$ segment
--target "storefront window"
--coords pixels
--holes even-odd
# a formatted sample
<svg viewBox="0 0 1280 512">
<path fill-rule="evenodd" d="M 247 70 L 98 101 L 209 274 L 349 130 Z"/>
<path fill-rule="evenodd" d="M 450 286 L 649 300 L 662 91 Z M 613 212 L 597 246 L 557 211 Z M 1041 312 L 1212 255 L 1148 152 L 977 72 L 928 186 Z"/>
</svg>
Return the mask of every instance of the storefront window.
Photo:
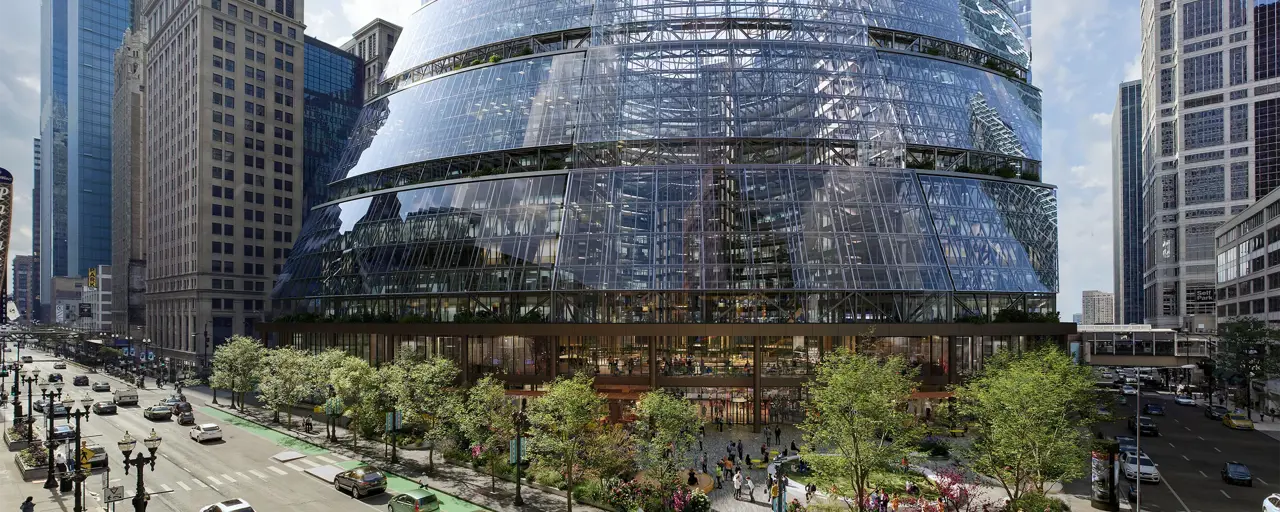
<svg viewBox="0 0 1280 512">
<path fill-rule="evenodd" d="M 649 374 L 649 345 L 652 337 L 621 336 L 615 337 L 582 336 L 561 338 L 559 349 L 559 373 L 569 375 L 578 372 L 587 372 L 591 375 L 620 376 L 641 376 Z"/>
<path fill-rule="evenodd" d="M 764 376 L 772 377 L 779 376 L 803 376 L 812 374 L 814 368 L 820 357 L 820 337 L 791 336 L 789 337 L 759 337 L 755 338 L 761 343 L 761 368 Z"/>
<path fill-rule="evenodd" d="M 664 389 L 668 391 L 693 402 L 697 405 L 700 416 L 705 420 L 709 422 L 719 418 L 727 423 L 731 422 L 735 424 L 750 424 L 754 421 L 751 412 L 754 397 L 751 388 L 721 387 L 673 387 Z"/>
<path fill-rule="evenodd" d="M 710 336 L 708 337 L 664 337 L 658 346 L 659 356 L 659 370 L 663 376 L 732 376 L 739 377 L 753 375 L 754 345 L 755 339 L 751 337 Z"/>
</svg>

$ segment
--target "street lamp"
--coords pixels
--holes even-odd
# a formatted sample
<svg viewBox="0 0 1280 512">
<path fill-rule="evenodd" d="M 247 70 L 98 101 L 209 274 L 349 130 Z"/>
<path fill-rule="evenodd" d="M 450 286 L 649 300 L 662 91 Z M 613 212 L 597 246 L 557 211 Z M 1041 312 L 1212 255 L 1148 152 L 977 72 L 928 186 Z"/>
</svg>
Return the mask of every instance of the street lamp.
<svg viewBox="0 0 1280 512">
<path fill-rule="evenodd" d="M 28 371 L 23 371 L 24 375 L 20 382 L 26 383 L 27 391 L 27 413 L 25 417 L 27 424 L 27 440 L 33 439 L 33 424 L 35 420 L 32 414 L 32 401 L 33 393 L 31 387 L 33 383 L 38 382 L 39 370 L 34 368 Z M 15 395 L 15 401 L 14 405 L 15 411 L 15 418 L 21 416 L 20 393 Z"/>
<path fill-rule="evenodd" d="M 58 483 L 55 477 L 54 459 L 53 454 L 57 444 L 53 437 L 54 423 L 55 401 L 61 401 L 63 382 L 56 382 L 52 384 L 53 390 L 49 391 L 50 383 L 42 381 L 39 386 L 44 404 L 44 412 L 48 421 L 45 444 L 47 448 L 48 474 L 44 489 L 53 489 L 58 487 Z"/>
<path fill-rule="evenodd" d="M 514 458 L 516 490 L 513 505 L 518 506 L 524 505 L 524 502 L 521 491 L 521 444 L 525 429 L 528 423 L 527 416 L 525 412 L 526 400 L 521 398 L 519 409 L 513 413 L 513 421 L 515 428 L 515 454 Z"/>
<path fill-rule="evenodd" d="M 149 499 L 144 486 L 144 467 L 149 465 L 153 472 L 155 468 L 155 463 L 158 458 L 156 453 L 161 443 L 161 439 L 153 428 L 149 436 L 142 442 L 149 452 L 149 456 L 139 452 L 135 458 L 131 459 L 129 457 L 136 447 L 136 440 L 126 431 L 124 436 L 117 444 L 124 457 L 125 474 L 128 474 L 130 466 L 136 466 L 137 479 L 135 495 L 132 501 L 135 512 L 145 512 Z"/>
<path fill-rule="evenodd" d="M 81 409 L 74 411 L 70 410 L 76 405 L 76 401 L 70 397 L 64 399 L 61 404 L 67 409 L 68 419 L 75 419 L 75 431 L 72 445 L 80 450 L 85 450 L 85 443 L 82 439 L 81 426 L 81 417 L 87 422 L 91 412 L 90 407 L 94 400 L 86 395 L 80 401 Z M 75 498 L 73 512 L 85 512 L 83 496 L 83 483 L 87 476 L 86 468 L 82 466 L 79 460 L 80 452 L 73 451 L 70 458 L 76 469 L 71 476 L 75 486 Z"/>
</svg>

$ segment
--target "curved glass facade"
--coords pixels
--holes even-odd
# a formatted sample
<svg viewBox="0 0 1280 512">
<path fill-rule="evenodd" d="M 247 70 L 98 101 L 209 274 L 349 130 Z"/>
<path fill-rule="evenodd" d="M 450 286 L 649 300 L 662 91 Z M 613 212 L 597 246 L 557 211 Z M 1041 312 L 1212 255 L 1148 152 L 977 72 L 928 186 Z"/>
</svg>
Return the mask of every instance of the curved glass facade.
<svg viewBox="0 0 1280 512">
<path fill-rule="evenodd" d="M 311 211 L 275 290 L 278 312 L 414 315 L 436 322 L 467 321 L 481 313 L 493 321 L 577 323 L 748 323 L 953 322 L 1010 308 L 1031 312 L 1053 311 L 1058 284 L 1056 195 L 1054 187 L 1040 183 L 1040 92 L 1022 79 L 1030 62 L 1024 38 L 1002 0 L 739 0 L 711 2 L 688 0 L 436 0 L 415 13 L 388 65 L 385 80 L 473 48 L 575 29 L 590 29 L 589 45 L 529 49 L 518 56 L 480 61 L 404 86 L 366 107 L 333 175 L 328 201 Z"/>
</svg>

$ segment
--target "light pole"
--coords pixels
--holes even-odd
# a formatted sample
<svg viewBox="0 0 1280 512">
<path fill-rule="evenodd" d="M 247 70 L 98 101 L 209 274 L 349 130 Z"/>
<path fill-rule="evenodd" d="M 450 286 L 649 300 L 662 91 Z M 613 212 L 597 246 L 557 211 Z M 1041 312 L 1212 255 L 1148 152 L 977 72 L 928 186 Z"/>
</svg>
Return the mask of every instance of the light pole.
<svg viewBox="0 0 1280 512">
<path fill-rule="evenodd" d="M 82 440 L 81 425 L 81 417 L 87 422 L 91 412 L 90 407 L 94 400 L 86 395 L 80 401 L 81 408 L 75 412 L 71 410 L 76 404 L 75 400 L 69 397 L 62 401 L 62 405 L 67 409 L 68 419 L 75 419 L 75 433 L 72 445 L 78 449 L 70 455 L 72 465 L 76 468 L 71 477 L 75 486 L 74 492 L 75 496 L 73 512 L 85 512 L 83 497 L 83 483 L 87 476 L 86 470 L 79 461 L 80 450 L 85 448 Z"/>
<path fill-rule="evenodd" d="M 35 420 L 32 411 L 32 399 L 33 395 L 32 388 L 32 384 L 39 381 L 38 377 L 39 373 L 39 369 L 33 369 L 24 372 L 24 376 L 21 381 L 26 384 L 27 390 L 27 413 L 25 417 L 27 424 L 27 438 L 29 442 L 33 438 L 33 425 Z M 15 409 L 20 409 L 20 403 L 19 396 L 15 394 Z M 21 411 L 17 411 L 14 416 L 18 416 Z"/>
<path fill-rule="evenodd" d="M 513 413 L 513 421 L 515 428 L 515 453 L 514 458 L 516 490 L 513 505 L 518 506 L 524 505 L 524 502 L 521 491 L 521 447 L 522 439 L 527 423 L 527 416 L 525 412 L 526 400 L 521 398 L 519 409 Z"/>
<path fill-rule="evenodd" d="M 55 475 L 54 460 L 53 456 L 57 443 L 53 438 L 55 402 L 61 401 L 63 382 L 56 382 L 52 384 L 54 390 L 50 391 L 50 382 L 41 382 L 39 386 L 44 404 L 44 412 L 47 419 L 46 441 L 48 465 L 48 476 L 44 485 L 44 489 L 53 489 L 59 487 Z"/>
<path fill-rule="evenodd" d="M 148 437 L 142 442 L 150 455 L 145 455 L 140 451 L 134 459 L 129 458 L 136 446 L 136 440 L 126 431 L 124 437 L 117 443 L 120 450 L 123 454 L 125 471 L 127 476 L 130 466 L 136 467 L 137 479 L 135 495 L 132 501 L 135 512 L 145 512 L 149 498 L 144 487 L 144 469 L 148 464 L 153 472 L 155 468 L 155 463 L 158 458 L 156 453 L 161 443 L 161 438 L 156 433 L 153 428 Z"/>
</svg>

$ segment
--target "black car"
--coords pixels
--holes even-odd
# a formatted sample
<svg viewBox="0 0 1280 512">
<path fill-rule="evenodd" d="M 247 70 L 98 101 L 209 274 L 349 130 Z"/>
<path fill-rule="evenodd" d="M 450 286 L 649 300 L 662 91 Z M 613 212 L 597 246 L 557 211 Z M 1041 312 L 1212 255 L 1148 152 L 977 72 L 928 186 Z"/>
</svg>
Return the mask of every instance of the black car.
<svg viewBox="0 0 1280 512">
<path fill-rule="evenodd" d="M 50 373 L 47 378 L 48 382 L 52 383 L 57 382 L 62 382 L 63 378 L 61 374 L 56 372 L 54 373 Z"/>
<path fill-rule="evenodd" d="M 1114 436 L 1114 439 L 1119 447 L 1119 451 L 1123 452 L 1131 450 L 1136 450 L 1136 439 L 1131 436 Z"/>
<path fill-rule="evenodd" d="M 1143 414 L 1152 415 L 1157 415 L 1161 416 L 1165 415 L 1165 410 L 1163 404 L 1157 403 L 1148 403 L 1143 405 Z"/>
<path fill-rule="evenodd" d="M 1224 481 L 1229 484 L 1238 484 L 1252 487 L 1253 483 L 1253 478 L 1249 469 L 1246 465 L 1233 461 L 1225 463 L 1221 470 L 1221 475 Z"/>
<path fill-rule="evenodd" d="M 1141 434 L 1155 437 L 1160 435 L 1158 427 L 1154 420 L 1146 416 L 1140 416 L 1136 423 L 1134 418 L 1129 418 L 1128 423 L 1129 430 L 1132 432 L 1138 432 L 1140 427 Z"/>
<path fill-rule="evenodd" d="M 92 405 L 92 412 L 99 415 L 106 414 L 117 414 L 117 406 L 113 402 L 107 401 L 101 401 Z"/>
<path fill-rule="evenodd" d="M 175 415 L 177 423 L 180 425 L 194 425 L 195 421 L 193 413 L 189 411 L 184 412 L 180 412 Z"/>
<path fill-rule="evenodd" d="M 1213 420 L 1221 421 L 1223 418 L 1229 411 L 1226 407 L 1218 405 L 1205 407 L 1205 416 Z"/>
<path fill-rule="evenodd" d="M 73 439 L 76 434 L 75 428 L 72 425 L 55 425 L 49 437 L 54 441 Z"/>
<path fill-rule="evenodd" d="M 73 386 L 89 386 L 89 380 L 87 376 L 81 375 L 73 378 Z"/>
<path fill-rule="evenodd" d="M 173 415 L 177 415 L 183 413 L 192 413 L 192 407 L 190 403 L 184 401 L 170 404 L 170 409 Z"/>
<path fill-rule="evenodd" d="M 372 493 L 385 491 L 387 480 L 382 472 L 371 466 L 362 466 L 336 474 L 334 480 L 334 487 L 339 491 L 347 492 L 357 499 Z"/>
</svg>

